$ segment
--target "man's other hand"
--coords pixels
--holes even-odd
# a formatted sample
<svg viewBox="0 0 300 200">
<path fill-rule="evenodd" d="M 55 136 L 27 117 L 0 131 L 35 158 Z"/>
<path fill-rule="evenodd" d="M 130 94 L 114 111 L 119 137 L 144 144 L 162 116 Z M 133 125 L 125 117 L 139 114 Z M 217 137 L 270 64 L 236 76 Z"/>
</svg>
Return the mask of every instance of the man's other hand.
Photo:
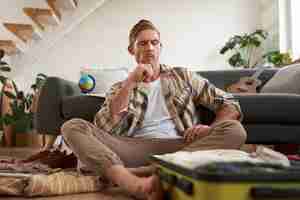
<svg viewBox="0 0 300 200">
<path fill-rule="evenodd" d="M 198 139 L 200 139 L 210 134 L 211 127 L 206 125 L 200 124 L 199 124 L 185 130 L 184 134 L 184 138 L 186 143 L 190 143 Z"/>
</svg>

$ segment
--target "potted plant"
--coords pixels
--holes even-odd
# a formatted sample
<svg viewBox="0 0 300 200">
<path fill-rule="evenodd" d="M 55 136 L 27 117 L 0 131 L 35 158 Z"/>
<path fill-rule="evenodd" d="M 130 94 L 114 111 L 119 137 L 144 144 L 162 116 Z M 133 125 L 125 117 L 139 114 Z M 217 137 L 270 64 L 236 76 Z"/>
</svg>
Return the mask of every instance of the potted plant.
<svg viewBox="0 0 300 200">
<path fill-rule="evenodd" d="M 23 91 L 19 91 L 14 81 L 11 81 L 13 86 L 13 90 L 7 90 L 3 91 L 4 95 L 8 98 L 10 103 L 9 102 L 10 109 L 9 107 L 9 112 L 4 113 L 1 117 L 1 121 L 4 125 L 13 127 L 13 135 L 12 133 L 13 139 L 12 137 L 13 145 L 12 143 L 13 146 L 15 142 L 21 142 L 21 146 L 26 145 L 27 142 L 25 138 L 20 139 L 16 139 L 17 135 L 15 134 L 22 134 L 30 132 L 32 128 L 32 124 L 33 114 L 29 111 L 30 105 L 32 101 L 32 97 L 31 94 L 29 94 L 25 95 Z M 5 84 L 9 84 L 11 83 L 7 83 Z M 25 137 L 24 134 L 23 137 Z"/>
<path fill-rule="evenodd" d="M 220 51 L 220 54 L 224 54 L 228 52 L 233 52 L 233 54 L 229 57 L 228 62 L 231 66 L 235 67 L 254 68 L 258 63 L 261 59 L 259 59 L 255 60 L 255 55 L 258 49 L 261 45 L 263 41 L 267 38 L 268 34 L 266 31 L 260 29 L 249 34 L 237 35 L 235 35 L 228 40 L 225 45 Z"/>
<path fill-rule="evenodd" d="M 6 81 L 7 77 L 2 74 L 2 72 L 10 72 L 11 70 L 11 69 L 8 64 L 8 63 L 2 60 L 5 54 L 5 51 L 2 49 L 0 49 L 0 81 L 2 84 L 2 88 L 0 92 L 1 97 L 2 99 L 2 93 L 3 87 Z M 3 133 L 5 128 L 3 124 L 0 124 L 0 143 L 4 143 L 2 142 L 5 141 L 5 138 Z M 2 105 L 0 105 L 2 108 L 3 103 L 1 102 Z M 1 109 L 2 111 L 3 114 L 3 109 Z"/>
<path fill-rule="evenodd" d="M 38 101 L 40 94 L 41 88 L 45 82 L 45 81 L 47 77 L 45 74 L 39 73 L 41 74 L 38 74 L 35 80 L 35 83 L 31 85 L 31 89 L 33 90 L 32 99 L 30 110 L 33 114 L 34 116 L 37 111 L 38 105 Z M 33 145 L 39 147 L 44 146 L 45 142 L 45 134 L 44 134 L 37 132 L 34 128 L 33 133 L 35 137 L 33 139 Z"/>
<path fill-rule="evenodd" d="M 271 63 L 273 66 L 277 67 L 281 67 L 293 63 L 292 57 L 291 57 L 290 53 L 282 53 L 279 51 L 271 51 L 267 53 L 262 57 L 266 59 L 267 63 Z"/>
<path fill-rule="evenodd" d="M 10 111 L 1 116 L 0 120 L 4 125 L 9 126 L 9 125 L 13 127 L 13 137 L 12 141 L 16 142 L 16 146 L 24 146 L 28 145 L 30 138 L 29 134 L 26 134 L 31 132 L 33 128 L 33 116 L 34 114 L 31 109 L 34 98 L 34 93 L 30 92 L 26 94 L 23 91 L 19 90 L 17 86 L 13 80 L 11 83 L 7 82 L 6 84 L 10 84 L 12 89 L 3 91 L 4 95 L 8 97 L 10 102 L 9 107 L 10 105 Z M 35 93 L 41 85 L 46 76 L 43 74 L 38 74 L 34 84 L 31 85 L 31 88 Z"/>
</svg>

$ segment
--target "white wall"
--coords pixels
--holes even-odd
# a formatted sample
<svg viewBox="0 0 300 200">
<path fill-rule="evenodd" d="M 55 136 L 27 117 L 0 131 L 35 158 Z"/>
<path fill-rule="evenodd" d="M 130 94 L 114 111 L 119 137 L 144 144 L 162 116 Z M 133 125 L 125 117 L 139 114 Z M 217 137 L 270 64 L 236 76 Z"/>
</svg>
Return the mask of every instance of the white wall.
<svg viewBox="0 0 300 200">
<path fill-rule="evenodd" d="M 63 38 L 56 46 L 49 49 L 41 55 L 41 52 L 35 52 L 39 55 L 37 59 L 32 62 L 21 62 L 29 59 L 24 55 L 20 56 L 14 61 L 16 69 L 13 76 L 22 87 L 28 87 L 31 83 L 37 73 L 44 73 L 53 77 L 53 75 L 76 81 L 78 80 L 79 72 L 80 68 L 86 66 L 109 67 L 134 67 L 133 59 L 127 54 L 128 35 L 128 31 L 139 19 L 144 18 L 152 20 L 160 30 L 164 47 L 162 53 L 162 63 L 184 66 L 190 66 L 199 69 L 219 69 L 228 68 L 224 56 L 219 55 L 218 51 L 224 44 L 227 39 L 234 34 L 239 34 L 253 31 L 261 26 L 261 20 L 259 0 L 228 0 L 224 1 L 216 0 L 188 0 L 184 1 L 180 0 L 154 0 L 150 1 L 144 0 L 111 0 L 106 2 L 85 20 L 74 30 Z"/>
</svg>

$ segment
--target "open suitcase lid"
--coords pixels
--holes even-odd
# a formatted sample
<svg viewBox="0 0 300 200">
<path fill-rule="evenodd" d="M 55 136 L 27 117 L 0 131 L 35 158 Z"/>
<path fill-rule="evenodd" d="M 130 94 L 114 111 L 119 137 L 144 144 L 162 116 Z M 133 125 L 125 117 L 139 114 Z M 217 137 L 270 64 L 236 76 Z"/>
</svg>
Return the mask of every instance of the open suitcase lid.
<svg viewBox="0 0 300 200">
<path fill-rule="evenodd" d="M 294 165 L 287 167 L 281 165 L 264 163 L 237 162 L 218 162 L 209 164 L 204 166 L 198 167 L 192 169 L 181 166 L 161 159 L 155 156 L 150 156 L 150 161 L 161 166 L 174 171 L 185 176 L 190 177 L 194 179 L 211 182 L 253 182 L 251 181 L 260 182 L 300 182 L 300 166 Z"/>
</svg>

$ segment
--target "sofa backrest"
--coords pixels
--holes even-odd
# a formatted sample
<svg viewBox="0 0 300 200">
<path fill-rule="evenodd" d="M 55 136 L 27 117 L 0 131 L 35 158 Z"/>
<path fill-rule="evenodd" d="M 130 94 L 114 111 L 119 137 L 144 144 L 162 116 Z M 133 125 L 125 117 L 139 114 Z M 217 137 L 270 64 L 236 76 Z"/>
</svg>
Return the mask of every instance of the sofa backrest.
<svg viewBox="0 0 300 200">
<path fill-rule="evenodd" d="M 206 78 L 217 87 L 221 89 L 225 89 L 225 87 L 238 81 L 243 77 L 247 77 L 253 75 L 256 71 L 256 69 L 229 69 L 231 70 L 226 70 L 206 71 L 202 71 L 196 72 L 199 74 L 205 78 Z M 271 68 L 273 69 L 267 69 L 262 72 L 258 78 L 258 79 L 262 81 L 261 87 L 279 70 L 277 69 Z M 260 89 L 259 87 L 258 90 Z"/>
</svg>

